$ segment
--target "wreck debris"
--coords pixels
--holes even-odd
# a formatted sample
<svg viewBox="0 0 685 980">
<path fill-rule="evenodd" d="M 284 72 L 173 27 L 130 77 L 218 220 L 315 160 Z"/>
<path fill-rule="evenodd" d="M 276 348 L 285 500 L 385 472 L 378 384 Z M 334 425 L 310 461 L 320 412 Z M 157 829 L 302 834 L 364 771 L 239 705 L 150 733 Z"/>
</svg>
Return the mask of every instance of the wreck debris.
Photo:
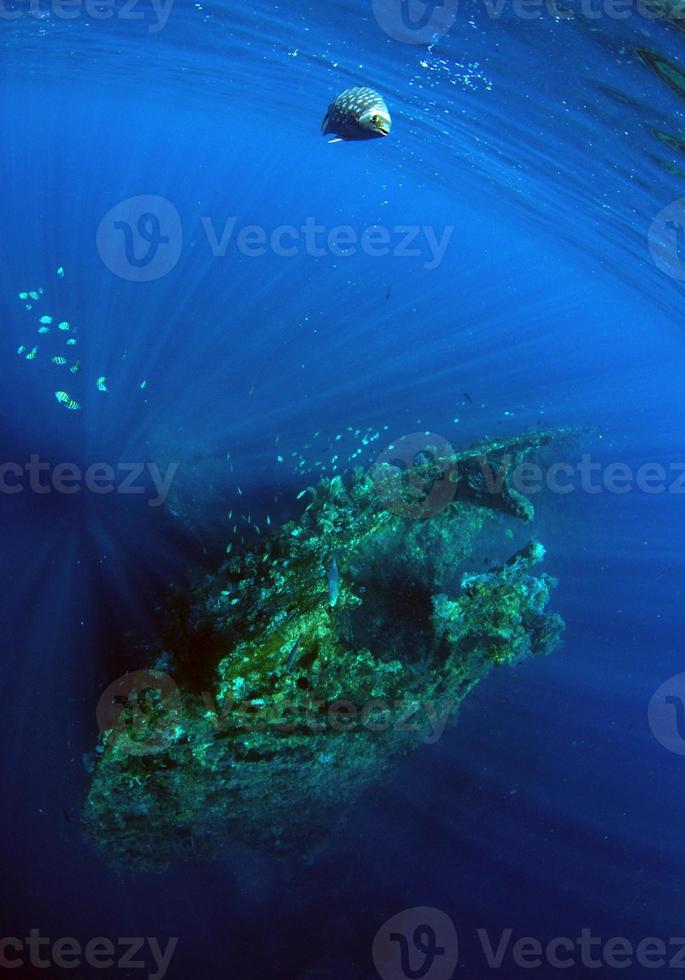
<svg viewBox="0 0 685 980">
<path fill-rule="evenodd" d="M 124 698 L 113 725 L 102 732 L 100 754 L 83 814 L 86 833 L 116 862 L 138 869 L 159 869 L 175 858 L 217 858 L 237 840 L 276 853 L 302 852 L 328 836 L 338 816 L 421 742 L 434 742 L 469 690 L 493 667 L 554 649 L 564 625 L 559 615 L 545 611 L 554 580 L 533 572 L 545 550 L 534 538 L 511 556 L 511 521 L 532 521 L 533 505 L 514 488 L 510 476 L 516 465 L 560 436 L 556 432 L 538 432 L 510 440 L 492 441 L 462 453 L 427 452 L 402 471 L 383 461 L 376 468 L 324 480 L 313 490 L 301 518 L 263 535 L 254 550 L 234 554 L 192 594 L 177 599 L 164 640 L 165 662 L 173 681 L 165 680 L 157 698 Z M 485 574 L 474 566 L 474 549 L 484 540 L 504 554 Z M 425 506 L 437 481 L 441 482 L 440 508 Z M 331 558 L 335 567 L 335 602 L 331 594 Z"/>
</svg>

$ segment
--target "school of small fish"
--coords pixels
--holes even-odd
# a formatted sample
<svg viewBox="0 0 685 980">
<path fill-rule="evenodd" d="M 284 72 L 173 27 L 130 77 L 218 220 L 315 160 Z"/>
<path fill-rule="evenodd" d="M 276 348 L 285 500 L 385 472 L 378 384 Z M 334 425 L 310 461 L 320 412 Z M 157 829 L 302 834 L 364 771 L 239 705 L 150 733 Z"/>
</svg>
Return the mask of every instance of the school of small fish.
<svg viewBox="0 0 685 980">
<path fill-rule="evenodd" d="M 74 349 L 78 344 L 78 331 L 68 319 L 61 319 L 48 312 L 41 312 L 35 316 L 35 308 L 39 303 L 42 307 L 47 301 L 43 287 L 29 290 L 23 290 L 18 293 L 18 298 L 24 305 L 25 310 L 34 315 L 37 334 L 47 343 L 52 339 L 57 340 L 62 334 L 62 342 L 67 350 L 63 353 L 54 353 L 54 342 L 47 356 L 51 365 L 59 369 L 67 369 L 74 377 L 81 372 L 81 363 L 78 358 L 74 359 Z M 72 395 L 60 388 L 53 393 L 58 404 L 71 411 L 80 411 L 82 406 Z M 21 344 L 17 349 L 17 355 L 28 361 L 36 361 L 40 359 L 41 349 L 41 342 L 32 346 Z M 102 374 L 95 381 L 95 389 L 103 394 L 109 391 L 108 378 Z M 56 271 L 57 279 L 62 280 L 65 276 L 64 267 L 60 266 Z M 139 384 L 140 390 L 145 390 L 148 383 L 146 379 Z"/>
<path fill-rule="evenodd" d="M 342 474 L 351 467 L 372 465 L 387 439 L 388 424 L 378 428 L 349 425 L 335 435 L 316 430 L 303 447 L 290 450 L 279 433 L 275 435 L 273 452 L 276 470 L 296 476 L 301 485 L 310 484 L 296 495 L 299 501 L 309 493 L 315 498 L 314 486 L 323 477 L 334 477 Z M 35 344 L 20 344 L 16 354 L 29 362 L 39 360 L 42 345 L 51 342 L 62 341 L 64 354 L 49 350 L 45 356 L 52 370 L 70 373 L 75 378 L 81 371 L 81 363 L 72 350 L 78 345 L 78 329 L 69 321 L 34 307 L 47 303 L 43 288 L 18 292 L 26 311 L 32 314 L 34 328 L 41 339 Z M 245 544 L 247 537 L 262 534 L 262 528 L 272 526 L 271 515 L 262 513 L 254 521 L 252 513 L 241 513 L 245 506 L 241 501 L 243 489 L 236 484 L 234 505 L 228 513 L 228 522 L 234 538 Z M 325 571 L 330 607 L 336 607 L 341 583 L 341 576 L 335 555 L 331 557 Z M 81 403 L 60 385 L 55 385 L 54 397 L 58 405 L 69 411 L 76 412 L 83 410 Z M 104 394 L 110 391 L 108 376 L 101 374 L 92 382 L 95 390 Z M 457 403 L 464 407 L 473 403 L 471 395 L 466 391 Z M 225 455 L 231 472 L 236 473 L 230 452 Z M 284 495 L 280 493 L 274 497 L 274 506 L 277 510 Z M 147 390 L 148 380 L 144 379 L 137 384 L 140 391 Z M 56 273 L 58 279 L 64 279 L 65 271 L 60 265 Z M 294 661 L 297 655 L 297 644 L 289 654 Z M 226 546 L 226 554 L 230 553 L 234 545 L 233 541 Z M 418 428 L 426 424 L 417 418 L 414 425 Z M 455 416 L 451 422 L 458 425 L 462 418 Z M 515 412 L 505 411 L 503 416 L 514 416 Z M 256 389 L 253 385 L 247 394 L 253 395 Z M 291 533 L 298 534 L 297 528 Z"/>
<path fill-rule="evenodd" d="M 292 477 L 303 487 L 293 498 L 299 501 L 311 495 L 307 508 L 316 500 L 316 484 L 323 478 L 339 478 L 353 467 L 371 467 L 376 461 L 381 450 L 394 448 L 392 444 L 388 445 L 390 425 L 386 424 L 377 427 L 349 425 L 334 434 L 317 430 L 303 442 L 298 438 L 276 434 L 273 443 L 274 474 L 282 474 L 286 483 L 292 488 Z M 236 482 L 231 489 L 235 495 L 231 509 L 227 513 L 226 525 L 233 539 L 226 546 L 226 553 L 230 554 L 235 546 L 247 544 L 266 527 L 273 525 L 271 515 L 260 508 L 260 514 L 255 514 L 243 503 L 244 489 Z M 324 569 L 330 607 L 336 607 L 342 576 L 336 557 L 332 555 Z M 467 391 L 455 391 L 455 405 L 461 411 L 451 419 L 453 425 L 459 426 L 463 419 L 462 410 L 466 415 L 473 409 L 484 410 L 490 406 L 477 400 Z M 280 491 L 273 497 L 273 507 L 278 515 L 283 504 L 291 500 L 291 489 Z M 426 428 L 427 420 L 418 417 L 409 424 L 417 432 L 430 436 L 432 431 Z M 526 411 L 526 405 L 521 403 L 512 410 L 503 410 L 501 418 L 512 418 L 520 411 Z M 230 451 L 225 453 L 225 461 L 231 474 L 237 474 L 234 458 Z M 297 537 L 303 532 L 296 526 L 291 533 Z M 537 414 L 544 415 L 546 410 L 542 407 Z M 291 450 L 286 443 L 299 447 Z M 247 394 L 252 395 L 255 389 L 250 388 Z"/>
</svg>

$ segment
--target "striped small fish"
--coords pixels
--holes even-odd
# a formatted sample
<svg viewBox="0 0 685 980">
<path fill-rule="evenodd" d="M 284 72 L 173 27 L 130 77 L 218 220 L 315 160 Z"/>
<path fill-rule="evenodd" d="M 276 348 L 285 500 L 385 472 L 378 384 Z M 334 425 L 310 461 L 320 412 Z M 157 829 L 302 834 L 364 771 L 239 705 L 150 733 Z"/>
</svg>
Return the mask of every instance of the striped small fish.
<svg viewBox="0 0 685 980">
<path fill-rule="evenodd" d="M 80 410 L 81 408 L 80 404 L 72 399 L 68 393 L 63 391 L 56 391 L 55 394 L 57 401 L 69 410 L 74 411 Z"/>
</svg>

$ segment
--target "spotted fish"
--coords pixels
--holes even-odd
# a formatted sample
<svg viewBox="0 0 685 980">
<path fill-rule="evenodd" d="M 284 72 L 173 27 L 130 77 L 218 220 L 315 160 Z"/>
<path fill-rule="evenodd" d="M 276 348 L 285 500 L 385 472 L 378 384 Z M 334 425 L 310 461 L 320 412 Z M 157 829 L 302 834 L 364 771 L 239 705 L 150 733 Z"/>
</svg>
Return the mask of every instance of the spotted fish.
<svg viewBox="0 0 685 980">
<path fill-rule="evenodd" d="M 385 102 L 379 93 L 369 87 L 353 87 L 341 93 L 330 105 L 322 124 L 322 134 L 332 134 L 340 140 L 364 140 L 387 136 L 391 129 L 391 118 Z"/>
</svg>

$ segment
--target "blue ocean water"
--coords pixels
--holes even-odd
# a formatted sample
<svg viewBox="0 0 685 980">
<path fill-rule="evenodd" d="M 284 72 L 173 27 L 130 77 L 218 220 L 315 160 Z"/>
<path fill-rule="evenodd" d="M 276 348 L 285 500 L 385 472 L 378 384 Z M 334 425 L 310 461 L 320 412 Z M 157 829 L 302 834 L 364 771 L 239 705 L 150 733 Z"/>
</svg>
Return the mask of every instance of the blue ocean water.
<svg viewBox="0 0 685 980">
<path fill-rule="evenodd" d="M 387 31 L 397 13 L 390 2 L 191 3 L 61 7 L 17 2 L 0 10 L 2 154 L 0 294 L 4 359 L 3 464 L 45 463 L 44 480 L 61 464 L 144 468 L 140 494 L 39 491 L 26 485 L 0 499 L 2 538 L 2 900 L 0 936 L 95 937 L 179 937 L 167 977 L 376 978 L 371 943 L 384 922 L 404 909 L 427 906 L 447 912 L 460 935 L 459 979 L 598 974 L 577 955 L 570 967 L 487 967 L 477 930 L 547 941 L 589 929 L 603 940 L 678 937 L 684 920 L 683 759 L 658 741 L 647 712 L 657 688 L 683 669 L 682 375 L 685 357 L 678 213 L 685 172 L 681 20 L 576 4 L 526 17 L 518 7 L 462 4 L 447 28 L 418 44 Z M 97 743 L 97 698 L 112 679 L 141 666 L 159 630 L 164 592 L 217 562 L 229 538 L 255 538 L 241 514 L 259 525 L 293 515 L 295 493 L 334 466 L 371 462 L 383 446 L 409 432 L 437 432 L 457 447 L 542 426 L 583 426 L 582 440 L 562 458 L 576 463 L 585 452 L 599 467 L 659 465 L 668 476 L 658 493 L 632 482 L 625 494 L 584 488 L 539 495 L 536 531 L 549 551 L 545 568 L 560 580 L 552 603 L 568 623 L 562 648 L 551 656 L 496 671 L 465 700 L 459 725 L 419 752 L 347 817 L 317 861 L 281 861 L 239 849 L 227 864 L 176 866 L 162 876 L 116 876 L 84 839 L 78 822 L 88 777 L 83 760 Z M 355 83 L 381 91 L 394 119 L 390 138 L 330 145 L 318 132 L 327 104 Z M 15 976 L 101 976 L 102 968 L 42 969 L 24 959 Z M 173 468 L 173 495 L 159 507 L 150 464 Z M 667 964 L 651 970 L 633 960 L 625 970 L 602 963 L 601 976 L 670 975 Z M 330 246 L 328 233 L 342 225 L 358 236 L 354 255 Z M 149 953 L 144 967 L 112 966 L 109 976 L 153 975 Z M 386 229 L 386 244 L 361 248 L 365 228 Z M 239 246 L 237 235 L 250 225 L 268 243 Z M 114 208 L 119 234 L 98 233 Z M 81 406 L 71 412 L 54 397 L 59 389 Z M 54 317 L 48 333 L 36 333 L 41 315 Z"/>
</svg>

